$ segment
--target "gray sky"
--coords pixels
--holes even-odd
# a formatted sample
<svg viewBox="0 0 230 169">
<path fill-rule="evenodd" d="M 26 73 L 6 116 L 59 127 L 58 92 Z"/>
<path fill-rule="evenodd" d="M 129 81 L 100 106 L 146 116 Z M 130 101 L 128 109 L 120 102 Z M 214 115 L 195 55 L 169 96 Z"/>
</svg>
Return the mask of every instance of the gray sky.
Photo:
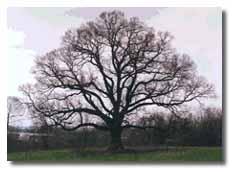
<svg viewBox="0 0 230 169">
<path fill-rule="evenodd" d="M 37 56 L 42 55 L 55 48 L 58 48 L 61 42 L 60 38 L 68 28 L 80 26 L 83 23 L 94 18 L 103 11 L 107 10 L 118 9 L 123 10 L 128 17 L 135 16 L 139 17 L 150 26 L 153 26 L 156 30 L 169 31 L 175 38 L 173 41 L 173 45 L 179 53 L 186 53 L 191 56 L 197 65 L 198 74 L 205 76 L 210 83 L 214 84 L 218 98 L 208 102 L 218 106 L 222 106 L 222 21 L 222 13 L 220 8 L 8 8 L 8 54 L 8 77 L 9 77 L 7 94 L 11 96 L 20 96 L 18 90 L 18 86 L 25 83 L 33 82 L 33 76 L 30 74 L 30 70 L 33 65 L 33 59 Z"/>
</svg>

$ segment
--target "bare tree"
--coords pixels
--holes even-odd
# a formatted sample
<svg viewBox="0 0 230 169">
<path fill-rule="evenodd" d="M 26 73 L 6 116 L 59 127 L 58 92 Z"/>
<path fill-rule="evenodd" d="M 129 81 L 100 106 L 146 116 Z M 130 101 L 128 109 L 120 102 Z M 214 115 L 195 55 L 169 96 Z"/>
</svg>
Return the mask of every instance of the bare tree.
<svg viewBox="0 0 230 169">
<path fill-rule="evenodd" d="M 10 96 L 8 97 L 7 98 L 7 129 L 9 129 L 9 126 L 13 123 L 14 123 L 20 119 L 20 117 L 24 115 L 24 110 L 25 110 L 20 100 L 20 98 L 14 96 Z"/>
<path fill-rule="evenodd" d="M 145 112 L 140 110 L 147 106 L 154 106 L 168 109 L 175 113 L 178 108 L 182 105 L 189 102 L 210 96 L 213 91 L 213 87 L 206 82 L 204 78 L 196 75 L 196 68 L 194 63 L 187 54 L 180 55 L 171 46 L 172 36 L 167 32 L 157 32 L 152 28 L 147 26 L 136 17 L 130 18 L 126 18 L 122 12 L 118 11 L 104 12 L 94 21 L 89 22 L 76 29 L 71 29 L 67 31 L 63 37 L 63 42 L 61 47 L 50 52 L 43 56 L 37 58 L 35 67 L 33 69 L 37 82 L 35 85 L 25 85 L 20 88 L 26 96 L 28 105 L 32 106 L 35 110 L 51 120 L 53 124 L 61 127 L 66 130 L 75 130 L 82 127 L 88 126 L 107 131 L 111 133 L 111 141 L 110 150 L 119 150 L 123 149 L 121 138 L 123 129 L 133 127 L 143 129 L 149 126 L 138 126 L 128 120 L 128 117 L 133 114 Z M 87 113 L 91 122 L 85 122 L 83 116 Z"/>
</svg>

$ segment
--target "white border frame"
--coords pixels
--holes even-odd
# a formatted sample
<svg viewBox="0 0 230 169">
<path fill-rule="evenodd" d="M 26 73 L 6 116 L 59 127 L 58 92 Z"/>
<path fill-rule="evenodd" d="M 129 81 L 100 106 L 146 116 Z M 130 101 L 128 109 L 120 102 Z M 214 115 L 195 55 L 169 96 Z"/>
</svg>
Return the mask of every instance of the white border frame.
<svg viewBox="0 0 230 169">
<path fill-rule="evenodd" d="M 6 65 L 6 60 L 7 55 L 6 46 L 7 36 L 6 38 L 7 24 L 7 7 L 221 7 L 226 14 L 226 30 L 227 31 L 229 19 L 227 15 L 230 9 L 230 0 L 7 0 L 0 0 L 0 80 L 1 78 L 0 87 L 0 152 L 0 168 L 7 169 L 16 167 L 17 168 L 42 168 L 40 167 L 49 168 L 74 168 L 78 167 L 82 168 L 89 167 L 97 168 L 118 167 L 126 167 L 139 168 L 144 167 L 148 168 L 157 167 L 164 168 L 168 167 L 172 168 L 184 168 L 184 165 L 176 165 L 170 164 L 166 165 L 158 164 L 147 165 L 141 164 L 132 165 L 132 162 L 128 165 L 122 166 L 110 165 L 98 165 L 92 164 L 88 166 L 82 165 L 77 165 L 77 163 L 67 163 L 59 165 L 51 164 L 41 164 L 36 163 L 36 165 L 31 164 L 25 165 L 17 165 L 6 161 L 7 159 L 6 122 L 6 90 L 5 90 L 7 86 L 6 82 L 7 78 Z M 227 156 L 225 164 L 219 165 L 214 165 L 210 163 L 210 165 L 203 165 L 199 167 L 206 168 L 219 168 L 228 167 L 228 155 L 229 149 L 226 144 L 226 156 Z M 230 101 L 224 101 L 227 98 L 223 98 L 223 102 L 227 103 L 223 108 L 225 111 L 225 117 L 227 117 L 225 129 L 226 138 L 225 142 L 227 145 L 227 140 L 229 140 L 229 136 L 227 133 L 229 126 L 227 122 L 229 119 L 227 106 Z M 229 46 L 227 39 L 230 37 L 226 31 L 225 37 L 227 34 L 225 45 L 224 43 L 226 49 L 223 52 L 226 58 L 222 61 L 227 61 L 226 65 L 230 63 L 227 57 L 227 49 Z M 229 96 L 229 91 L 227 91 L 227 85 L 229 83 L 229 79 L 227 77 L 225 82 L 226 90 L 223 89 L 223 93 L 227 92 L 226 97 Z M 198 167 L 197 165 L 188 165 L 184 164 L 189 168 Z M 226 76 L 228 76 L 229 70 L 226 66 Z"/>
</svg>

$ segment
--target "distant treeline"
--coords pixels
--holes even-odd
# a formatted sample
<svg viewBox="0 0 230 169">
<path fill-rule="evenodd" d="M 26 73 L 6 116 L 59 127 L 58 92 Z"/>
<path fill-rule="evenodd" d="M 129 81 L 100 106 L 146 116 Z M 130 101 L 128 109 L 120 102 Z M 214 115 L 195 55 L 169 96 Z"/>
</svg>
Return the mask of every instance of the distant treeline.
<svg viewBox="0 0 230 169">
<path fill-rule="evenodd" d="M 147 117 L 142 117 L 137 123 L 138 125 L 153 126 L 155 127 L 143 130 L 139 129 L 128 129 L 123 132 L 122 139 L 123 142 L 126 147 L 135 147 L 139 146 L 142 147 L 146 146 L 150 147 L 165 146 L 222 146 L 223 115 L 222 110 L 215 108 L 208 108 L 198 116 L 190 115 L 185 118 L 180 118 L 173 114 L 167 115 L 163 113 L 155 113 L 154 115 Z M 51 128 L 46 126 L 44 127 L 29 129 L 21 129 L 10 127 L 8 131 L 8 152 L 21 151 L 25 151 L 41 149 L 56 149 L 71 148 L 76 150 L 91 147 L 106 147 L 110 141 L 110 137 L 109 133 L 89 128 L 85 128 L 81 130 L 70 132 L 64 131 L 59 128 Z M 22 138 L 16 133 L 20 132 L 30 133 L 26 138 L 26 135 Z M 40 135 L 37 133 L 43 133 Z M 36 134 L 32 134 L 36 132 Z"/>
</svg>

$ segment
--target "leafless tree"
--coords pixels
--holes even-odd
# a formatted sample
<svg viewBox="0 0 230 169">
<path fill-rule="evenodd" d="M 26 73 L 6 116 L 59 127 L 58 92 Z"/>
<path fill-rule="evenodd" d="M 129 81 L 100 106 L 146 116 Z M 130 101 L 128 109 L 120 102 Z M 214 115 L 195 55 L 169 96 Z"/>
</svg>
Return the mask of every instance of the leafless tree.
<svg viewBox="0 0 230 169">
<path fill-rule="evenodd" d="M 7 97 L 7 129 L 9 129 L 9 126 L 14 123 L 20 119 L 20 117 L 24 115 L 24 110 L 26 109 L 24 109 L 22 104 L 20 100 L 20 98 L 14 96 L 11 96 Z"/>
<path fill-rule="evenodd" d="M 180 106 L 194 100 L 198 101 L 202 98 L 209 97 L 213 92 L 213 88 L 203 77 L 196 75 L 196 66 L 187 54 L 178 54 L 175 49 L 171 47 L 171 43 L 172 37 L 169 32 L 156 32 L 153 28 L 146 25 L 136 17 L 128 18 L 121 11 L 113 11 L 111 12 L 104 12 L 94 21 L 87 22 L 78 28 L 68 30 L 63 37 L 63 42 L 61 47 L 50 52 L 43 56 L 37 58 L 35 67 L 33 69 L 37 82 L 33 85 L 28 84 L 20 87 L 26 96 L 28 105 L 32 106 L 35 110 L 51 120 L 53 124 L 61 127 L 66 130 L 75 130 L 82 127 L 88 126 L 107 131 L 111 133 L 111 141 L 110 150 L 119 150 L 123 149 L 121 138 L 123 129 L 133 127 L 143 129 L 150 126 L 137 126 L 127 120 L 130 115 L 143 112 L 141 109 L 147 106 L 152 106 L 161 107 L 170 110 L 175 113 Z M 91 122 L 85 122 L 83 114 L 89 114 Z"/>
</svg>

